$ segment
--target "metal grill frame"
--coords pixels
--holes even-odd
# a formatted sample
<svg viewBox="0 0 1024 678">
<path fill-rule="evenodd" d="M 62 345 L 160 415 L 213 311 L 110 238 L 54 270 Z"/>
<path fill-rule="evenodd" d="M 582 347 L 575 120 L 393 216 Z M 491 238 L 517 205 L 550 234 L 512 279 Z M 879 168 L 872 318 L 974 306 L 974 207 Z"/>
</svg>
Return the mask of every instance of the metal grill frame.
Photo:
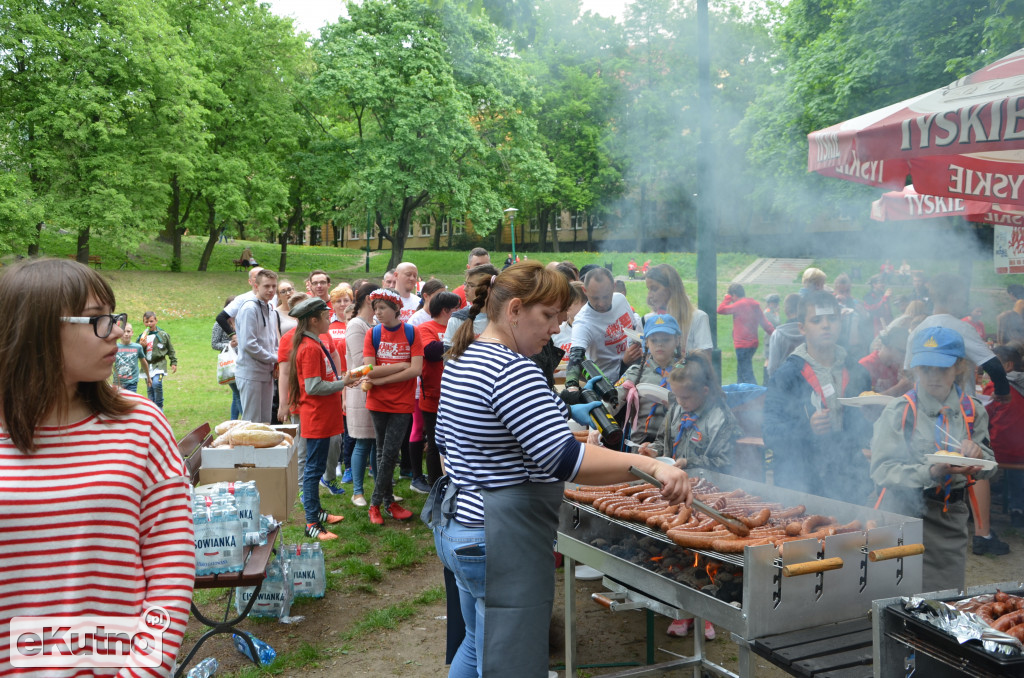
<svg viewBox="0 0 1024 678">
<path fill-rule="evenodd" d="M 708 471 L 695 472 L 725 491 L 741 488 L 768 501 L 790 506 L 805 505 L 807 514 L 833 515 L 842 522 L 875 520 L 880 527 L 825 538 L 823 547 L 816 538 L 787 542 L 781 556 L 773 545 L 748 547 L 743 555 L 679 548 L 665 534 L 641 524 L 612 518 L 585 504 L 565 500 L 562 507 L 556 549 L 565 556 L 566 616 L 566 667 L 575 673 L 575 579 L 573 568 L 576 562 L 596 568 L 612 581 L 630 590 L 633 600 L 647 595 L 654 602 L 695 616 L 695 628 L 702 628 L 701 619 L 731 631 L 731 638 L 739 647 L 739 675 L 710 664 L 703 656 L 703 634 L 695 633 L 695 654 L 691 661 L 722 675 L 751 676 L 750 645 L 755 638 L 867 616 L 873 599 L 918 593 L 922 585 L 922 560 L 920 556 L 871 563 L 867 555 L 869 550 L 921 542 L 924 528 L 921 520 Z M 730 604 L 591 545 L 590 540 L 606 531 L 610 535 L 623 530 L 657 540 L 684 551 L 743 568 L 743 605 Z M 785 579 L 781 573 L 782 566 L 836 556 L 844 558 L 843 569 Z"/>
</svg>

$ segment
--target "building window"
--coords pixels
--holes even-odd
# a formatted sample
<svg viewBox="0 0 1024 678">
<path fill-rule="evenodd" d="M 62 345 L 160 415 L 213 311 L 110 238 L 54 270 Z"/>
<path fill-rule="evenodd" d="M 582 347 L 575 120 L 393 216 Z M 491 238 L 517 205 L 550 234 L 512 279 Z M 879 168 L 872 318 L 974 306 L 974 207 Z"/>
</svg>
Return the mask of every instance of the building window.
<svg viewBox="0 0 1024 678">
<path fill-rule="evenodd" d="M 539 221 L 535 218 L 530 218 L 528 228 L 530 232 L 539 232 Z"/>
<path fill-rule="evenodd" d="M 420 223 L 419 234 L 422 237 L 429 237 L 431 234 L 431 224 L 429 220 Z"/>
<path fill-rule="evenodd" d="M 576 212 L 572 217 L 572 230 L 582 230 L 585 228 L 586 220 L 586 214 L 583 212 Z"/>
</svg>

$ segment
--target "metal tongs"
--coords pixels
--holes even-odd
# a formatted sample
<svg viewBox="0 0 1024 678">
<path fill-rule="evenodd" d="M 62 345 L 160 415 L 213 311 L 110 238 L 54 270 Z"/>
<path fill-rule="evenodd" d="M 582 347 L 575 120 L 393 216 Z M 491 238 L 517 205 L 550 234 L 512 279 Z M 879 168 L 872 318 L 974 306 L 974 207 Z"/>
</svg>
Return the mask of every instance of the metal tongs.
<svg viewBox="0 0 1024 678">
<path fill-rule="evenodd" d="M 707 515 L 717 522 L 723 525 L 731 532 L 741 537 L 747 537 L 750 533 L 750 528 L 737 518 L 724 514 L 693 497 L 691 504 L 693 508 Z M 653 476 L 641 470 L 634 466 L 630 466 L 629 470 L 631 474 L 651 484 L 660 490 L 663 484 Z"/>
</svg>

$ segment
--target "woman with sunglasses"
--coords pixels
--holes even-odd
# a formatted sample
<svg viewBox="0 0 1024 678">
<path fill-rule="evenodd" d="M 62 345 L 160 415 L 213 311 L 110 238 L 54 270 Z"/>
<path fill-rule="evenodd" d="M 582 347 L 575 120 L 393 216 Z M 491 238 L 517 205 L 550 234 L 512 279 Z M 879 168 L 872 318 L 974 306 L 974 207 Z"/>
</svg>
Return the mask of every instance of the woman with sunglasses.
<svg viewBox="0 0 1024 678">
<path fill-rule="evenodd" d="M 126 658 L 125 668 L 142 667 L 151 658 L 158 667 L 145 670 L 169 676 L 179 648 L 188 616 L 194 577 L 194 545 L 185 471 L 169 424 L 158 407 L 143 396 L 116 389 L 109 382 L 119 339 L 123 334 L 128 316 L 115 313 L 115 296 L 106 281 L 92 269 L 70 260 L 36 259 L 16 263 L 0 275 L 0 309 L 7 321 L 0 326 L 0 517 L 0 600 L 0 674 L 11 670 L 10 624 L 13 617 L 128 617 L 142 625 L 157 619 L 161 628 L 162 651 L 147 658 L 144 650 Z M 74 668 L 48 671 L 47 675 L 73 675 Z"/>
</svg>

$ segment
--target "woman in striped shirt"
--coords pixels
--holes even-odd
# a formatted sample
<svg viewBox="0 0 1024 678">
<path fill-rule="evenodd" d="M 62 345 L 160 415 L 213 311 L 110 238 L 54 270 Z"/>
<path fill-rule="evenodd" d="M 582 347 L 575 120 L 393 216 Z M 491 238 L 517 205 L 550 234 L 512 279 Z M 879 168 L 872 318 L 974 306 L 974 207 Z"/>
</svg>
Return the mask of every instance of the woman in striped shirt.
<svg viewBox="0 0 1024 678">
<path fill-rule="evenodd" d="M 170 675 L 187 622 L 194 578 L 194 543 L 184 466 L 168 423 L 161 411 L 144 397 L 114 389 L 108 381 L 127 316 L 114 314 L 115 298 L 107 282 L 92 269 L 69 260 L 41 259 L 17 263 L 0 277 L 0 379 L 0 601 L 0 675 L 26 670 L 51 676 L 102 675 Z M 53 669 L 43 654 L 62 642 L 53 638 L 33 657 L 12 657 L 26 647 L 10 645 L 12 617 L 127 617 L 132 628 L 153 630 L 149 653 L 137 643 L 127 656 L 108 657 L 110 663 L 75 652 L 83 662 Z M 155 618 L 163 631 L 145 626 Z"/>
<path fill-rule="evenodd" d="M 434 530 L 436 547 L 443 563 L 456 574 L 467 635 L 452 663 L 450 677 L 547 676 L 549 623 L 554 593 L 553 547 L 564 480 L 596 485 L 630 480 L 629 467 L 635 465 L 664 482 L 663 494 L 672 501 L 689 501 L 689 480 L 684 471 L 648 458 L 578 443 L 567 426 L 565 405 L 547 385 L 540 369 L 527 357 L 538 352 L 557 330 L 571 297 L 565 277 L 531 260 L 514 265 L 476 289 L 469 319 L 485 311 L 490 322 L 475 341 L 470 321 L 457 332 L 442 379 L 436 436 L 448 478 L 435 484 L 426 514 Z"/>
</svg>

